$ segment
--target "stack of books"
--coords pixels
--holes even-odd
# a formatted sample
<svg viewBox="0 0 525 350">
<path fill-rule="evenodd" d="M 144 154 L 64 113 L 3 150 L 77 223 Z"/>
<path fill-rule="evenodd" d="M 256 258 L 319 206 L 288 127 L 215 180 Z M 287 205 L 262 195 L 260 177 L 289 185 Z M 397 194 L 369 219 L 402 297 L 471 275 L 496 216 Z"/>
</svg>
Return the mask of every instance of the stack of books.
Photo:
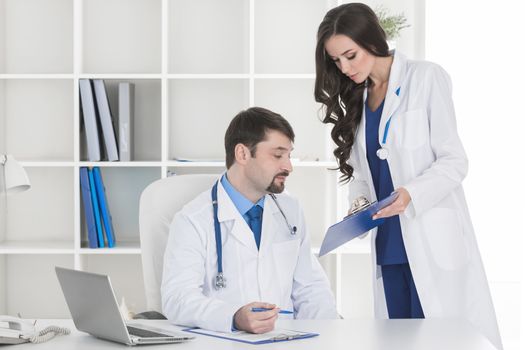
<svg viewBox="0 0 525 350">
<path fill-rule="evenodd" d="M 87 226 L 88 242 L 90 248 L 102 248 L 107 247 L 111 248 L 115 246 L 115 239 L 111 216 L 106 198 L 104 185 L 99 167 L 94 167 L 91 169 L 87 167 L 80 167 L 80 180 L 81 194 L 84 206 L 84 212 Z"/>
<path fill-rule="evenodd" d="M 122 82 L 118 84 L 118 109 L 119 113 L 118 120 L 118 140 L 115 130 L 113 114 L 112 114 L 104 80 L 98 79 L 80 79 L 79 82 L 83 128 L 87 146 L 88 161 L 99 161 L 103 160 L 112 161 L 132 161 L 133 155 L 134 84 L 127 82 Z M 106 152 L 103 155 L 102 149 Z M 100 144 L 104 145 L 103 149 Z"/>
</svg>

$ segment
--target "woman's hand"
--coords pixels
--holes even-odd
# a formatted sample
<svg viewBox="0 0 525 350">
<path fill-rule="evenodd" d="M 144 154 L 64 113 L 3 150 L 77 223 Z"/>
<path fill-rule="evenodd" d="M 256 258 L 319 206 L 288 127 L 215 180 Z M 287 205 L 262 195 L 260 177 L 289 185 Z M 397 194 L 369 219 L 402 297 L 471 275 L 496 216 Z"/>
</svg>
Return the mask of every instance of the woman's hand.
<svg viewBox="0 0 525 350">
<path fill-rule="evenodd" d="M 374 220 L 381 218 L 385 218 L 401 214 L 406 209 L 409 204 L 411 200 L 410 194 L 408 192 L 405 188 L 401 187 L 396 190 L 398 195 L 397 199 L 393 203 L 377 212 L 373 217 Z"/>
</svg>

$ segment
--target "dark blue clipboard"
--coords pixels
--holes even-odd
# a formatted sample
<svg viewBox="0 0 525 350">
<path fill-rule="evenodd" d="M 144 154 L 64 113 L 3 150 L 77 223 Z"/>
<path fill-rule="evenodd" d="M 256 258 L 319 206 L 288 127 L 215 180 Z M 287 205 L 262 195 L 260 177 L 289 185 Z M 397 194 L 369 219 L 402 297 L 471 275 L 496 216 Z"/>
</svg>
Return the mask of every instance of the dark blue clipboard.
<svg viewBox="0 0 525 350">
<path fill-rule="evenodd" d="M 217 338 L 239 342 L 249 344 L 256 345 L 272 343 L 290 341 L 294 340 L 305 339 L 315 337 L 320 335 L 318 333 L 314 333 L 298 331 L 293 331 L 299 333 L 292 337 L 276 337 L 264 340 L 256 341 L 251 341 L 239 339 L 228 337 L 226 333 L 222 336 L 210 334 L 203 332 L 198 332 L 202 329 L 195 327 L 197 328 L 191 328 L 183 329 L 183 331 Z"/>
<path fill-rule="evenodd" d="M 377 202 L 372 203 L 371 205 L 357 212 L 346 217 L 341 221 L 329 227 L 321 245 L 319 256 L 322 256 L 335 249 L 345 243 L 380 225 L 384 222 L 384 218 L 373 220 L 372 218 L 375 213 L 394 202 L 398 196 L 398 192 L 394 192 L 387 197 Z"/>
</svg>

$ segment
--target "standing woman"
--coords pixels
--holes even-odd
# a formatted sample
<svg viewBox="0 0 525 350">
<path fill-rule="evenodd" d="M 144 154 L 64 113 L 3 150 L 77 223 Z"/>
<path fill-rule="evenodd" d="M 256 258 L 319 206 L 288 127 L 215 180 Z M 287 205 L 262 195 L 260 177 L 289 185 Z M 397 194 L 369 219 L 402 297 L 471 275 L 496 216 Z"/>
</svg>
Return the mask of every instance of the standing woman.
<svg viewBox="0 0 525 350">
<path fill-rule="evenodd" d="M 372 246 L 375 312 L 377 318 L 459 318 L 468 320 L 498 348 L 502 346 L 490 294 L 461 183 L 467 173 L 468 162 L 456 129 L 455 113 L 451 97 L 451 83 L 448 74 L 439 66 L 429 62 L 409 60 L 399 52 L 389 52 L 385 35 L 374 12 L 365 4 L 351 3 L 334 8 L 328 12 L 319 27 L 317 39 L 315 97 L 325 108 L 324 123 L 334 124 L 331 134 L 337 147 L 334 151 L 344 181 L 349 181 L 350 202 L 363 195 L 371 200 L 383 199 L 395 190 L 399 195 L 396 201 L 376 214 L 375 218 L 386 218 L 385 222 L 372 232 Z"/>
</svg>

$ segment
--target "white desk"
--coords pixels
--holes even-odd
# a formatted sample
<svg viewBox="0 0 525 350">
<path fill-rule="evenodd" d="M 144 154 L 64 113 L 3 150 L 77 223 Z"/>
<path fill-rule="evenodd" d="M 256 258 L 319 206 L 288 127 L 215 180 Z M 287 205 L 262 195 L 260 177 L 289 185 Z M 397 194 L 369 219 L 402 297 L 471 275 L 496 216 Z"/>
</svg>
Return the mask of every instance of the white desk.
<svg viewBox="0 0 525 350">
<path fill-rule="evenodd" d="M 329 350 L 346 349 L 367 350 L 371 349 L 378 350 L 386 349 L 391 350 L 467 350 L 471 349 L 480 350 L 496 350 L 489 341 L 469 325 L 461 321 L 449 320 L 368 320 L 347 319 L 343 320 L 284 320 L 278 322 L 278 327 L 320 333 L 320 337 L 261 345 L 252 345 L 205 336 L 197 335 L 195 339 L 187 343 L 145 346 L 156 350 L 164 349 L 199 350 L 211 349 L 216 350 L 257 348 L 272 349 L 302 349 Z M 125 345 L 98 339 L 76 330 L 71 320 L 38 320 L 37 325 L 38 330 L 51 324 L 69 327 L 72 331 L 71 335 L 57 337 L 45 343 L 39 344 L 24 344 L 18 345 L 12 350 L 59 350 L 73 349 L 77 350 L 90 349 L 104 350 L 109 349 L 123 349 Z M 150 321 L 157 327 L 180 329 L 180 327 L 169 326 L 168 321 Z"/>
</svg>

